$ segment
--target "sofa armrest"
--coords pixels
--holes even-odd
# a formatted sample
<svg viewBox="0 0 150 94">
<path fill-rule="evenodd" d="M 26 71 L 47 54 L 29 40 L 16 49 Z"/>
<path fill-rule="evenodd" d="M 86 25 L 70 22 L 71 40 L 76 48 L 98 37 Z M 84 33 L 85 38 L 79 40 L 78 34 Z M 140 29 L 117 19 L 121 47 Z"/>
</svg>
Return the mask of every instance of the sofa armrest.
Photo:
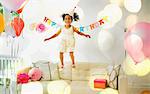
<svg viewBox="0 0 150 94">
<path fill-rule="evenodd" d="M 120 75 L 119 78 L 119 88 L 118 89 L 120 93 L 118 94 L 128 94 L 128 78 L 126 76 Z"/>
</svg>

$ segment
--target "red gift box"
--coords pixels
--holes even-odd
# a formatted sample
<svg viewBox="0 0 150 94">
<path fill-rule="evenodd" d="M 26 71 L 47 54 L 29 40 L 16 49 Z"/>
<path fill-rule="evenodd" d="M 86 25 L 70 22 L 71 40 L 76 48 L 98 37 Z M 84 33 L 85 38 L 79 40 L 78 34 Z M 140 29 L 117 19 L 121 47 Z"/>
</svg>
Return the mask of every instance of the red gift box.
<svg viewBox="0 0 150 94">
<path fill-rule="evenodd" d="M 94 88 L 98 88 L 105 89 L 107 84 L 107 80 L 105 79 L 95 79 L 94 82 Z"/>
</svg>

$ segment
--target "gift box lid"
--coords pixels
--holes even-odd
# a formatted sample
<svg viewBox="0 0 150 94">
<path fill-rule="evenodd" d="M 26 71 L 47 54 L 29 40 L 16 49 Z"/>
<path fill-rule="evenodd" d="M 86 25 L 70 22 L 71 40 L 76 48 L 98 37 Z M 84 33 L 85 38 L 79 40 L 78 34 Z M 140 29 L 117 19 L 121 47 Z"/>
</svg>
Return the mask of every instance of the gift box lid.
<svg viewBox="0 0 150 94">
<path fill-rule="evenodd" d="M 106 79 L 95 79 L 94 82 L 97 83 L 95 82 L 100 83 L 106 83 Z"/>
</svg>

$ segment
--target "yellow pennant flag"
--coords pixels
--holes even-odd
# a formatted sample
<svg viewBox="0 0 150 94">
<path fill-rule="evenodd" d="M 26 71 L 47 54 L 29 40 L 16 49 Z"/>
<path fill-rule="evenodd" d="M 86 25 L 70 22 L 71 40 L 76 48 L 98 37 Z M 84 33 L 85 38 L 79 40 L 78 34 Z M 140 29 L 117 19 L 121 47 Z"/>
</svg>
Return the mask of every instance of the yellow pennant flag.
<svg viewBox="0 0 150 94">
<path fill-rule="evenodd" d="M 102 18 L 104 21 L 108 21 L 108 16 L 106 16 Z"/>
</svg>

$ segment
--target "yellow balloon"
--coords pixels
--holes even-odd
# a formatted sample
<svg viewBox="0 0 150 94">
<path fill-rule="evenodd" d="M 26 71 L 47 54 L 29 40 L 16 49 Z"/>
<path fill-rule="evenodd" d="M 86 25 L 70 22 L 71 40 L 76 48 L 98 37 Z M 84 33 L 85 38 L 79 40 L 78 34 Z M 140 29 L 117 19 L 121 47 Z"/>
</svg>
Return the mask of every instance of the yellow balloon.
<svg viewBox="0 0 150 94">
<path fill-rule="evenodd" d="M 2 14 L 0 14 L 0 33 L 4 31 L 5 25 L 5 23 L 4 18 Z"/>
<path fill-rule="evenodd" d="M 150 60 L 147 58 L 141 62 L 137 64 L 135 64 L 135 63 L 130 56 L 127 56 L 127 57 L 124 63 L 123 64 L 123 68 L 124 72 L 128 75 L 132 75 L 143 76 L 148 75 L 146 74 L 150 73 Z"/>
<path fill-rule="evenodd" d="M 143 76 L 147 75 L 150 71 L 150 60 L 148 59 L 146 59 L 140 63 L 139 62 L 136 66 L 136 72 L 137 76 Z"/>
</svg>

